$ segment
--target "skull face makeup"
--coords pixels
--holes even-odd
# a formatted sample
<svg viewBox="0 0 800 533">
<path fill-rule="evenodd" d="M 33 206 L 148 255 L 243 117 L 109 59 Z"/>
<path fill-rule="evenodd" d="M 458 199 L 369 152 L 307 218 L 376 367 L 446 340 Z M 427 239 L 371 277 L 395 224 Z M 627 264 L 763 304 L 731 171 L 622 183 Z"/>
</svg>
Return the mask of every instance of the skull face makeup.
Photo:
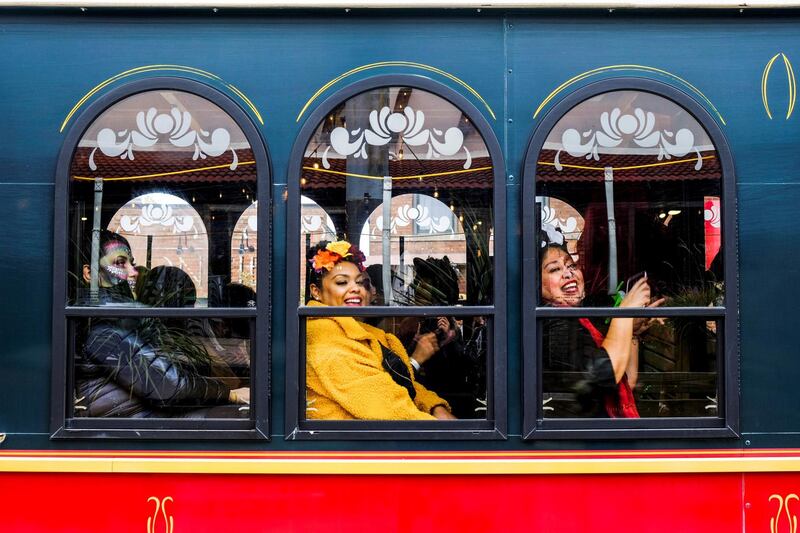
<svg viewBox="0 0 800 533">
<path fill-rule="evenodd" d="M 127 282 L 132 292 L 135 287 L 138 275 L 134 262 L 130 248 L 124 243 L 112 240 L 105 244 L 102 249 L 103 256 L 100 259 L 100 286 L 105 287 L 111 287 L 123 282 Z"/>
</svg>

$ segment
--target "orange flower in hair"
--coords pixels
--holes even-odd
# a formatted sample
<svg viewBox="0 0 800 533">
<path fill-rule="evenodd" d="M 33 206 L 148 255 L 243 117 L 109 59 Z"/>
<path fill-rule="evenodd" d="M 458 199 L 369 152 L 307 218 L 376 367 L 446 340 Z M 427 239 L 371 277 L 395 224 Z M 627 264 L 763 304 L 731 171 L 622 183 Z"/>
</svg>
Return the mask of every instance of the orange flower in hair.
<svg viewBox="0 0 800 533">
<path fill-rule="evenodd" d="M 315 271 L 320 272 L 323 270 L 331 271 L 336 263 L 340 261 L 342 257 L 340 254 L 324 249 L 317 252 L 313 258 L 313 263 L 312 265 Z"/>
</svg>

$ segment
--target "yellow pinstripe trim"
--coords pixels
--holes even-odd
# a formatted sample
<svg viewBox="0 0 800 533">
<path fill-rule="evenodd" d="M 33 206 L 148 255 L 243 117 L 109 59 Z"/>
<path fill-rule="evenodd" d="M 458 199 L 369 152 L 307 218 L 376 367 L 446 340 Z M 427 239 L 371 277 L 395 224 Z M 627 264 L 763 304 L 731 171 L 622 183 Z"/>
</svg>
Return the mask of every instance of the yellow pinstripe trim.
<svg viewBox="0 0 800 533">
<path fill-rule="evenodd" d="M 240 90 L 232 84 L 227 84 L 227 87 L 231 90 L 242 99 L 245 103 L 254 113 L 261 124 L 264 125 L 264 121 L 261 115 L 255 106 L 249 98 Z"/>
<path fill-rule="evenodd" d="M 785 54 L 781 54 L 786 68 L 788 84 L 789 84 L 789 100 L 786 117 L 787 121 L 791 116 L 793 112 L 796 100 L 796 79 L 793 70 L 793 68 L 788 58 Z"/>
<path fill-rule="evenodd" d="M 486 167 L 480 167 L 472 169 L 425 174 L 406 176 L 392 177 L 392 180 L 420 179 L 450 175 L 462 174 L 486 170 L 490 170 L 494 167 L 488 166 Z M 304 166 L 301 169 L 316 172 L 320 172 L 343 176 L 377 180 L 383 180 L 384 178 L 380 176 L 376 176 L 329 170 Z"/>
<path fill-rule="evenodd" d="M 283 458 L 261 453 L 261 458 L 217 458 L 205 456 L 171 457 L 40 457 L 32 456 L 0 457 L 0 472 L 128 473 L 193 474 L 364 474 L 378 475 L 423 474 L 458 475 L 483 474 L 505 475 L 512 474 L 649 474 L 674 473 L 796 472 L 800 472 L 800 455 L 785 457 L 710 457 L 692 452 L 696 457 L 668 457 L 582 458 L 578 457 L 522 458 L 417 458 L 413 455 L 395 458 L 360 458 L 321 458 Z"/>
<path fill-rule="evenodd" d="M 600 67 L 583 72 L 571 78 L 560 85 L 555 89 L 543 100 L 534 113 L 533 118 L 536 118 L 543 108 L 558 94 L 571 85 L 592 76 L 600 74 L 604 72 L 621 70 L 640 71 L 662 74 L 679 82 L 701 98 L 713 111 L 717 116 L 722 124 L 726 126 L 726 122 L 712 102 L 696 87 L 684 79 L 668 71 L 661 69 L 642 65 L 630 64 L 621 64 Z"/>
<path fill-rule="evenodd" d="M 695 158 L 657 163 L 620 167 L 610 167 L 615 171 L 639 169 L 664 166 L 685 163 L 697 162 L 699 158 Z M 604 171 L 606 167 L 593 167 L 576 165 L 562 164 L 562 168 L 567 168 L 587 170 L 593 170 Z M 537 164 L 548 166 L 555 166 L 554 162 L 538 161 Z M 704 156 L 699 160 L 714 159 L 716 156 Z"/>
<path fill-rule="evenodd" d="M 310 105 L 323 93 L 332 86 L 344 79 L 354 74 L 364 71 L 378 68 L 391 67 L 401 67 L 416 68 L 441 75 L 457 83 L 466 89 L 484 105 L 493 119 L 496 120 L 495 114 L 489 105 L 479 93 L 464 81 L 457 77 L 445 71 L 432 66 L 420 63 L 405 61 L 383 61 L 359 66 L 344 73 L 331 80 L 318 89 L 304 105 L 296 118 L 296 122 L 299 122 L 301 118 Z"/>
<path fill-rule="evenodd" d="M 243 100 L 244 102 L 258 118 L 259 122 L 263 125 L 264 121 L 256 108 L 252 103 L 242 92 L 232 85 L 226 83 L 219 76 L 204 70 L 193 67 L 181 65 L 163 64 L 157 64 L 142 66 L 127 70 L 117 74 L 103 81 L 94 87 L 88 92 L 74 105 L 65 118 L 61 125 L 59 132 L 63 132 L 68 123 L 74 115 L 91 97 L 104 88 L 113 83 L 123 78 L 137 74 L 166 70 L 189 73 L 219 82 L 223 84 Z"/>
<path fill-rule="evenodd" d="M 160 173 L 141 175 L 129 176 L 106 178 L 102 178 L 103 181 L 121 181 L 143 179 L 169 176 L 186 174 L 224 168 L 230 168 L 231 164 L 222 164 L 213 166 L 189 169 L 184 170 Z M 97 178 L 82 176 L 73 176 L 73 179 L 80 180 L 94 181 Z M 237 166 L 255 165 L 255 161 L 239 162 Z"/>
<path fill-rule="evenodd" d="M 781 54 L 779 53 L 773 56 L 768 62 L 765 67 L 762 73 L 761 86 L 762 103 L 764 107 L 768 117 L 770 120 L 773 118 L 769 106 L 768 101 L 767 88 L 768 78 L 771 70 L 774 63 Z"/>
</svg>

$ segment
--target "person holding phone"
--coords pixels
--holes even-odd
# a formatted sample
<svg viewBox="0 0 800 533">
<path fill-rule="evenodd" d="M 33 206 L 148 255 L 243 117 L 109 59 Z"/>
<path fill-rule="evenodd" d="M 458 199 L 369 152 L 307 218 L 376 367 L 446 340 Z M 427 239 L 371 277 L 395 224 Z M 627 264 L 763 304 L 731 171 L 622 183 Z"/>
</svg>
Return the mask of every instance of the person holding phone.
<svg viewBox="0 0 800 533">
<path fill-rule="evenodd" d="M 653 321 L 621 317 L 611 319 L 605 334 L 587 318 L 548 319 L 544 321 L 543 342 L 544 392 L 566 392 L 566 401 L 547 405 L 555 409 L 554 415 L 623 418 L 639 418 L 632 392 L 638 377 L 638 362 L 639 336 Z M 558 307 L 580 307 L 586 297 L 583 273 L 566 248 L 563 238 L 559 241 L 557 232 L 543 232 L 540 254 L 541 282 L 541 297 L 543 304 Z M 660 306 L 664 299 L 651 300 L 651 292 L 646 273 L 631 281 L 630 287 L 619 305 L 624 308 Z M 564 398 L 564 393 L 552 397 Z"/>
</svg>

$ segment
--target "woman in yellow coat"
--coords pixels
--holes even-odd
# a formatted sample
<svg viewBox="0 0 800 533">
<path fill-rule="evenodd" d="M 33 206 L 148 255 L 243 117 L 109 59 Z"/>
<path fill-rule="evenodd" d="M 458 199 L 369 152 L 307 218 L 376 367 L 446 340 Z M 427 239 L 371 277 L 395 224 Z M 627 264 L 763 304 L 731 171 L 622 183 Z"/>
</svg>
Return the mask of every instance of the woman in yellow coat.
<svg viewBox="0 0 800 533">
<path fill-rule="evenodd" d="M 419 420 L 454 419 L 446 401 L 416 382 L 408 354 L 397 337 L 350 317 L 310 317 L 307 321 L 306 366 L 307 418 L 335 420 L 357 419 L 372 420 Z M 358 307 L 369 305 L 368 278 L 364 272 L 363 255 L 357 248 L 344 241 L 331 243 L 324 241 L 310 250 L 309 289 L 311 306 L 337 306 Z"/>
</svg>

